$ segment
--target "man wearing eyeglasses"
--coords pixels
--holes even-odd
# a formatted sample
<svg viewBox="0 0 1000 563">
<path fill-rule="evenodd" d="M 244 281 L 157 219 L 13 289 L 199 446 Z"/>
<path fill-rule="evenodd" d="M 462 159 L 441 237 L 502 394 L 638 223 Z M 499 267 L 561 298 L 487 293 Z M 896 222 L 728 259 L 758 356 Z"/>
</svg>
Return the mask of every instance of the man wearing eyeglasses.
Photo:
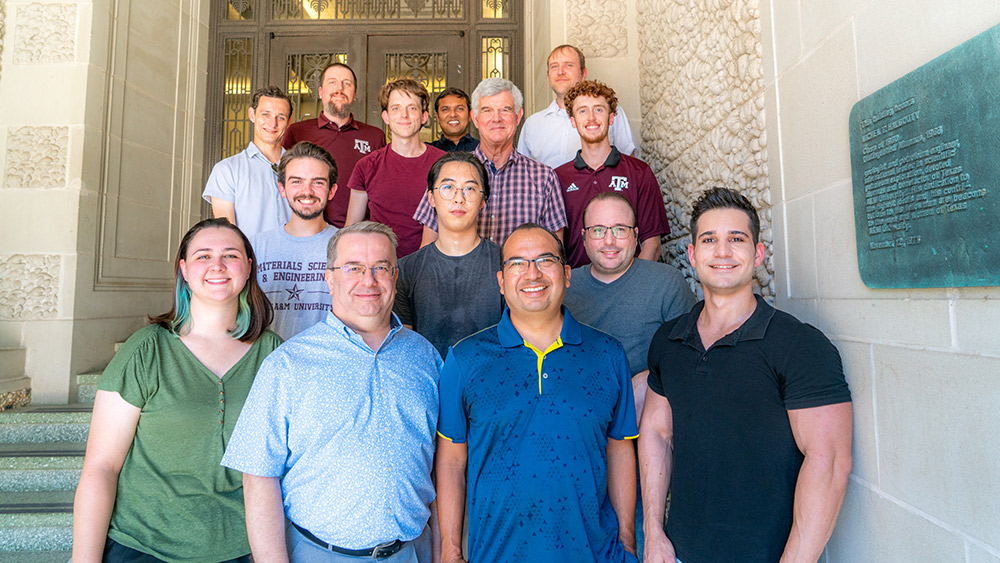
<svg viewBox="0 0 1000 563">
<path fill-rule="evenodd" d="M 508 307 L 498 324 L 459 341 L 451 349 L 441 374 L 441 409 L 436 467 L 442 562 L 507 561 L 551 563 L 561 561 L 635 562 L 634 524 L 636 473 L 633 439 L 638 434 L 626 356 L 619 341 L 575 320 L 561 304 L 571 276 L 562 244 L 552 232 L 530 222 L 515 229 L 504 243 L 502 269 L 496 276 Z M 462 553 L 462 528 L 468 511 L 468 555 Z"/>
<path fill-rule="evenodd" d="M 478 235 L 478 216 L 490 193 L 487 173 L 482 163 L 469 152 L 451 152 L 442 157 L 432 166 L 428 175 L 427 200 L 433 208 L 438 219 L 438 237 L 436 241 L 399 260 L 400 273 L 396 283 L 397 295 L 393 308 L 403 324 L 413 329 L 432 342 L 444 358 L 449 347 L 460 339 L 498 322 L 504 307 L 503 297 L 492 281 L 500 267 L 500 246 Z"/>
<path fill-rule="evenodd" d="M 641 419 L 649 374 L 647 355 L 652 337 L 663 323 L 689 311 L 696 301 L 687 281 L 672 265 L 635 258 L 638 239 L 635 210 L 629 200 L 618 192 L 602 192 L 593 197 L 583 211 L 583 242 L 590 264 L 572 270 L 573 283 L 566 291 L 565 305 L 579 321 L 605 332 L 622 342 L 628 357 L 637 417 Z M 640 505 L 636 513 L 637 546 L 642 555 L 642 514 Z"/>
<path fill-rule="evenodd" d="M 565 103 L 571 122 L 580 135 L 581 148 L 577 153 L 575 159 L 555 168 L 565 204 L 567 221 L 566 240 L 570 266 L 576 268 L 590 263 L 581 235 L 583 209 L 596 193 L 609 192 L 619 193 L 627 199 L 637 211 L 637 223 L 640 244 L 638 258 L 657 261 L 661 255 L 660 238 L 669 233 L 670 229 L 659 185 L 649 166 L 640 160 L 620 152 L 610 141 L 608 134 L 610 126 L 614 123 L 617 100 L 614 90 L 601 82 L 585 80 L 570 88 L 565 97 Z"/>
<path fill-rule="evenodd" d="M 243 472 L 248 534 L 254 560 L 272 562 L 336 562 L 354 557 L 401 563 L 430 562 L 430 532 L 426 530 L 434 493 L 431 475 L 438 401 L 437 381 L 442 360 L 429 341 L 403 326 L 392 313 L 396 273 L 396 236 L 386 225 L 364 221 L 341 229 L 329 240 L 326 277 L 332 299 L 332 311 L 325 320 L 298 334 L 269 355 L 258 372 L 223 459 L 223 465 Z"/>
</svg>

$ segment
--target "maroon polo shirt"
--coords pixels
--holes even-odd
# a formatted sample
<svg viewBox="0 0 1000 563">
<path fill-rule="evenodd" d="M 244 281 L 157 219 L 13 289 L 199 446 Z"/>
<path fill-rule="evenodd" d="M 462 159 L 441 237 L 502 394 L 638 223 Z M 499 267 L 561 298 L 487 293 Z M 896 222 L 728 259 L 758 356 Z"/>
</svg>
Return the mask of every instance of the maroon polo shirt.
<svg viewBox="0 0 1000 563">
<path fill-rule="evenodd" d="M 419 249 L 424 226 L 412 217 L 421 201 L 426 200 L 427 188 L 426 180 L 431 166 L 446 152 L 428 145 L 422 155 L 412 158 L 405 157 L 397 153 L 388 145 L 361 159 L 349 180 L 343 184 L 350 190 L 365 191 L 368 197 L 368 208 L 371 219 L 387 225 L 392 228 L 398 239 L 397 257 L 401 258 Z"/>
<path fill-rule="evenodd" d="M 555 169 L 565 204 L 567 220 L 566 239 L 570 265 L 574 268 L 590 264 L 583 242 L 583 212 L 590 199 L 599 193 L 616 191 L 631 202 L 637 213 L 637 223 L 640 243 L 650 238 L 666 235 L 670 230 L 662 196 L 658 183 L 650 167 L 641 160 L 622 154 L 612 145 L 611 152 L 602 166 L 595 171 L 586 165 L 579 150 L 573 161 L 564 164 Z"/>
<path fill-rule="evenodd" d="M 354 119 L 352 114 L 345 126 L 339 127 L 320 113 L 318 118 L 301 121 L 291 125 L 286 131 L 282 144 L 287 150 L 300 141 L 308 141 L 323 147 L 330 152 L 336 163 L 338 170 L 338 188 L 333 198 L 326 207 L 325 216 L 327 223 L 343 228 L 351 193 L 347 185 L 356 164 L 363 157 L 385 146 L 385 136 L 382 130 Z"/>
</svg>

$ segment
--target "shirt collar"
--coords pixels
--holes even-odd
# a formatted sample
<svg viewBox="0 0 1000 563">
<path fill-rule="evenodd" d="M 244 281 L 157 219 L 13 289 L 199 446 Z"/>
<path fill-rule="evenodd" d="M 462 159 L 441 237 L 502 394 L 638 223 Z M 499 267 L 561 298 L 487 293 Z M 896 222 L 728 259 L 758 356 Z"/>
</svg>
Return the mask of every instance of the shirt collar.
<svg viewBox="0 0 1000 563">
<path fill-rule="evenodd" d="M 367 349 L 370 349 L 359 334 L 344 323 L 341 319 L 331 312 L 329 312 L 324 322 L 336 332 L 334 333 L 341 334 L 350 341 Z M 390 318 L 390 330 L 386 337 L 381 344 L 380 349 L 388 344 L 392 339 L 403 327 L 401 322 L 394 312 Z"/>
<path fill-rule="evenodd" d="M 605 161 L 601 168 L 610 167 L 614 167 L 618 165 L 621 159 L 621 154 L 613 144 L 611 147 L 611 151 Z M 574 167 L 578 170 L 582 170 L 588 167 L 588 166 L 582 157 L 582 149 L 577 151 L 576 157 L 573 162 Z"/>
<path fill-rule="evenodd" d="M 513 147 L 511 154 L 505 162 L 499 168 L 495 166 L 493 162 L 481 149 L 482 145 L 481 142 L 473 152 L 474 155 L 495 175 L 506 168 L 510 165 L 516 164 L 519 160 L 526 157 L 520 154 L 516 147 Z"/>
<path fill-rule="evenodd" d="M 543 110 L 544 114 L 548 115 L 557 114 L 557 115 L 561 113 L 561 115 L 568 116 L 568 114 L 564 108 L 560 108 L 556 99 L 552 99 L 554 100 Z"/>
<path fill-rule="evenodd" d="M 516 348 L 524 345 L 525 340 L 518 332 L 512 323 L 509 316 L 509 309 L 505 308 L 497 329 L 500 343 L 504 348 Z M 580 324 L 569 312 L 565 306 L 561 306 L 561 310 L 563 315 L 563 324 L 560 333 L 560 338 L 564 344 L 571 345 L 580 345 L 582 342 L 582 336 Z"/>
<path fill-rule="evenodd" d="M 741 341 L 760 340 L 764 338 L 770 321 L 775 313 L 775 309 L 766 303 L 762 297 L 755 294 L 756 307 L 751 316 L 737 329 L 719 339 L 713 346 L 718 345 L 734 346 Z M 690 346 L 697 348 L 702 346 L 701 338 L 697 328 L 697 321 L 704 307 L 704 300 L 693 307 L 684 323 L 677 323 L 672 329 L 668 337 L 672 340 L 681 341 Z"/>
<path fill-rule="evenodd" d="M 359 127 L 352 114 L 349 116 L 348 121 L 345 125 L 340 126 L 328 119 L 321 110 L 317 119 L 318 127 L 321 129 L 325 127 L 340 131 L 351 130 L 357 130 Z"/>
<path fill-rule="evenodd" d="M 248 154 L 250 158 L 259 158 L 263 160 L 270 166 L 275 169 L 275 164 L 270 162 L 255 143 L 251 141 L 246 149 Z M 281 151 L 282 156 L 285 152 L 285 149 L 282 146 Z"/>
</svg>

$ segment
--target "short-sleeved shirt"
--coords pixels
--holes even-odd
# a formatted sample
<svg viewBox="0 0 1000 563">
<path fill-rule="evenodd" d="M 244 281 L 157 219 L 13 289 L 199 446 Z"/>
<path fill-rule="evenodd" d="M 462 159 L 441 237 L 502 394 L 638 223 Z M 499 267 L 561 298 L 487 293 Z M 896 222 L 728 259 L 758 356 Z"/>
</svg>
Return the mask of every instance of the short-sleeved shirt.
<svg viewBox="0 0 1000 563">
<path fill-rule="evenodd" d="M 696 300 L 685 278 L 672 265 L 637 259 L 620 277 L 608 284 L 593 277 L 590 265 L 572 270 L 571 285 L 566 291 L 564 303 L 577 320 L 609 334 L 620 341 L 626 350 L 632 375 L 647 369 L 649 346 L 653 335 L 663 323 L 689 311 Z"/>
<path fill-rule="evenodd" d="M 514 327 L 506 310 L 499 324 L 483 330 L 453 345 L 441 374 L 441 412 L 438 433 L 454 443 L 468 443 L 467 511 L 469 520 L 469 561 L 551 562 L 556 561 L 625 561 L 629 559 L 618 537 L 617 519 L 607 493 L 607 439 L 629 439 L 637 436 L 634 401 L 626 357 L 620 343 L 604 333 L 577 322 L 565 309 L 560 337 L 545 352 L 529 346 Z"/>
<path fill-rule="evenodd" d="M 286 340 L 305 329 L 323 320 L 331 310 L 330 291 L 325 279 L 328 242 L 338 229 L 328 224 L 325 229 L 315 235 L 304 237 L 292 236 L 283 227 L 260 233 L 250 240 L 257 259 L 257 276 L 259 284 L 271 303 L 274 311 L 274 321 L 271 328 Z"/>
<path fill-rule="evenodd" d="M 430 145 L 447 152 L 473 152 L 479 145 L 479 140 L 470 135 L 466 134 L 456 143 L 442 135 L 436 140 L 430 143 Z"/>
<path fill-rule="evenodd" d="M 283 226 L 291 217 L 291 209 L 278 190 L 277 175 L 273 165 L 252 141 L 244 150 L 219 162 L 214 166 L 204 189 L 203 198 L 210 203 L 213 197 L 233 203 L 235 208 L 236 224 L 248 238 L 260 232 Z"/>
<path fill-rule="evenodd" d="M 221 379 L 206 368 L 174 334 L 159 325 L 149 325 L 135 332 L 115 355 L 97 383 L 100 390 L 118 393 L 126 402 L 141 409 L 133 440 L 117 481 L 117 494 L 108 536 L 125 546 L 169 561 L 192 559 L 222 561 L 246 555 L 250 551 L 246 533 L 241 474 L 219 465 L 260 363 L 281 341 L 274 333 L 265 332 Z"/>
<path fill-rule="evenodd" d="M 572 160 L 577 151 L 581 150 L 581 141 L 578 130 L 573 126 L 565 109 L 560 107 L 554 99 L 548 107 L 528 117 L 523 125 L 517 148 L 520 153 L 554 168 Z M 609 137 L 612 145 L 616 146 L 624 153 L 629 155 L 636 151 L 636 147 L 627 117 L 623 108 L 618 106 L 614 121 L 609 128 Z"/>
<path fill-rule="evenodd" d="M 338 188 L 326 208 L 325 215 L 327 222 L 343 228 L 349 202 L 350 191 L 346 186 L 358 161 L 365 156 L 385 146 L 385 136 L 381 129 L 356 120 L 352 115 L 346 124 L 340 127 L 331 121 L 321 112 L 317 118 L 304 120 L 291 125 L 286 131 L 283 141 L 283 147 L 289 148 L 300 141 L 309 141 L 322 147 L 329 151 L 334 159 L 338 169 Z"/>
<path fill-rule="evenodd" d="M 513 151 L 507 161 L 498 169 L 478 146 L 473 153 L 485 166 L 489 177 L 490 195 L 479 215 L 479 235 L 500 245 L 516 227 L 527 222 L 535 222 L 553 232 L 566 227 L 565 209 L 557 178 L 551 168 Z M 437 227 L 436 211 L 424 197 L 414 215 L 414 219 L 436 231 Z"/>
<path fill-rule="evenodd" d="M 611 151 L 603 165 L 596 170 L 589 167 L 578 152 L 574 160 L 556 168 L 566 208 L 567 222 L 566 242 L 570 265 L 575 268 L 591 262 L 586 252 L 582 231 L 584 227 L 583 212 L 593 196 L 605 192 L 616 192 L 626 198 L 636 210 L 640 241 L 669 234 L 670 229 L 659 185 L 649 166 L 640 160 L 620 153 L 613 145 Z"/>
<path fill-rule="evenodd" d="M 696 324 L 705 302 L 698 303 L 689 313 L 663 325 L 654 336 L 649 355 L 649 390 L 666 397 L 671 404 L 673 425 L 673 457 L 670 507 L 666 531 L 681 561 L 738 561 L 752 563 L 773 562 L 780 558 L 791 528 L 795 484 L 803 459 L 792 434 L 787 411 L 851 401 L 839 354 L 831 342 L 817 329 L 769 306 L 759 295 L 755 311 L 743 325 L 705 350 Z"/>
<path fill-rule="evenodd" d="M 385 224 L 392 228 L 398 239 L 397 257 L 403 257 L 419 249 L 424 227 L 413 218 L 417 205 L 427 197 L 427 177 L 431 166 L 446 152 L 430 146 L 419 156 L 411 158 L 398 154 L 389 145 L 372 153 L 359 161 L 347 185 L 348 189 L 363 191 L 368 195 L 368 208 L 371 220 Z"/>
<path fill-rule="evenodd" d="M 501 250 L 497 244 L 481 239 L 479 244 L 467 254 L 460 256 L 450 256 L 441 252 L 435 243 L 428 245 L 399 261 L 399 274 L 396 284 L 397 293 L 394 303 L 394 310 L 404 324 L 411 326 L 432 343 L 442 356 L 446 356 L 448 347 L 463 338 L 498 322 L 504 309 L 504 301 L 497 282 L 496 273 L 500 270 Z"/>
<path fill-rule="evenodd" d="M 434 490 L 431 478 L 438 400 L 437 382 L 442 360 L 431 344 L 419 334 L 403 327 L 394 316 L 389 334 L 375 351 L 356 333 L 331 313 L 323 321 L 298 334 L 276 350 L 261 367 L 222 462 L 226 466 L 255 476 L 280 477 L 285 516 L 326 542 L 348 549 L 363 549 L 394 540 L 410 541 L 418 537 L 428 522 Z"/>
</svg>

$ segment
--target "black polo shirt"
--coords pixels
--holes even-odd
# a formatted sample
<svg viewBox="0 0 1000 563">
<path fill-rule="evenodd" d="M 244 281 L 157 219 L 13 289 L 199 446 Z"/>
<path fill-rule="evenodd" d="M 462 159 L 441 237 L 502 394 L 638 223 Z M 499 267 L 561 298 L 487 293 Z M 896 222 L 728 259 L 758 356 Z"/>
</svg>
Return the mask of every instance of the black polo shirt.
<svg viewBox="0 0 1000 563">
<path fill-rule="evenodd" d="M 803 458 L 795 443 L 786 411 L 846 402 L 851 400 L 837 348 L 817 329 L 775 309 L 758 296 L 756 310 L 743 325 L 705 350 L 696 325 L 705 302 L 699 302 L 689 313 L 664 324 L 653 336 L 649 353 L 649 389 L 669 399 L 672 412 L 674 459 L 671 480 L 671 500 L 666 531 L 680 560 L 689 563 L 728 561 L 771 563 L 779 560 L 791 527 L 795 483 Z"/>
<path fill-rule="evenodd" d="M 464 152 L 473 152 L 479 145 L 479 140 L 467 134 L 456 143 L 442 135 L 436 140 L 428 144 L 434 147 L 449 152 L 463 151 Z"/>
</svg>

